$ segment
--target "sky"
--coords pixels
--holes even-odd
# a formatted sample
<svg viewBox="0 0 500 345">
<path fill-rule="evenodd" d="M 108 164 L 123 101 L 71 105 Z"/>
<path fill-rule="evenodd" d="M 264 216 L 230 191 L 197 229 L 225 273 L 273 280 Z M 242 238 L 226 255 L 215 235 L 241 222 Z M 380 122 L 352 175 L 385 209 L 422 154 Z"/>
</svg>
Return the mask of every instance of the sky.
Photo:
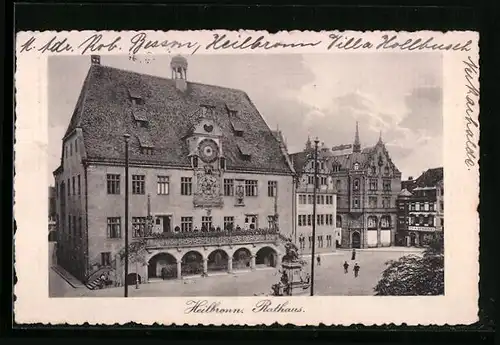
<svg viewBox="0 0 500 345">
<path fill-rule="evenodd" d="M 425 170 L 443 165 L 442 65 L 441 53 L 427 52 L 401 53 L 389 52 L 385 53 L 289 54 L 188 55 L 188 80 L 203 83 L 241 89 L 247 93 L 271 129 L 279 128 L 283 133 L 290 153 L 301 151 L 309 135 L 313 140 L 316 136 L 327 147 L 353 143 L 355 126 L 358 122 L 362 148 L 375 145 L 381 132 L 384 141 L 393 161 L 402 173 L 403 180 L 410 176 L 417 177 Z M 61 153 L 61 140 L 67 128 L 85 77 L 90 66 L 90 56 L 55 56 L 49 58 L 49 184 L 53 185 L 52 172 L 59 166 Z M 139 56 L 135 62 L 127 56 L 107 56 L 101 56 L 101 64 L 142 73 L 170 78 L 170 56 Z"/>
</svg>

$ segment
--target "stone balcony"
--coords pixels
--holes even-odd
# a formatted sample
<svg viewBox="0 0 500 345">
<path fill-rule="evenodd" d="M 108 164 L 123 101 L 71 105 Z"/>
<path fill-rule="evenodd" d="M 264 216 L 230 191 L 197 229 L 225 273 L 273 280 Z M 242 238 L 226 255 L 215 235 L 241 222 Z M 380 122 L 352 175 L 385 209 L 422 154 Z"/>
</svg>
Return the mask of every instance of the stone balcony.
<svg viewBox="0 0 500 345">
<path fill-rule="evenodd" d="M 145 237 L 145 244 L 147 249 L 168 248 L 195 247 L 220 246 L 227 246 L 247 244 L 266 243 L 277 243 L 284 238 L 282 237 L 277 230 L 271 229 L 260 229 L 256 230 L 224 231 L 202 232 L 192 232 L 166 233 Z"/>
</svg>

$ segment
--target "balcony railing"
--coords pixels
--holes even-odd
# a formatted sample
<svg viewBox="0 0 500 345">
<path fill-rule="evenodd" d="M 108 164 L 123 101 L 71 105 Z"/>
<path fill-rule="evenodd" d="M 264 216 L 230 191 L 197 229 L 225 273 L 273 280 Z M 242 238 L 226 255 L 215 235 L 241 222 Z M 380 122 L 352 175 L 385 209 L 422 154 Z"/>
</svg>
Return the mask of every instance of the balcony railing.
<svg viewBox="0 0 500 345">
<path fill-rule="evenodd" d="M 259 229 L 255 230 L 243 230 L 203 232 L 162 233 L 144 238 L 147 248 L 172 248 L 196 246 L 210 246 L 233 245 L 255 243 L 274 243 L 282 240 L 278 231 L 273 229 Z"/>
</svg>

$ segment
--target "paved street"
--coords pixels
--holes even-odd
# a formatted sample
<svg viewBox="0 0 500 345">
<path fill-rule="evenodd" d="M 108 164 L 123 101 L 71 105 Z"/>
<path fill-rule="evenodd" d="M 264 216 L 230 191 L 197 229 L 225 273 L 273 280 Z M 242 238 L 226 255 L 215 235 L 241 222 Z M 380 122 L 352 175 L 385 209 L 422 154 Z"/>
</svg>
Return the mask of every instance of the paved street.
<svg viewBox="0 0 500 345">
<path fill-rule="evenodd" d="M 373 295 L 373 288 L 377 283 L 385 266 L 386 261 L 410 254 L 419 254 L 421 250 L 406 248 L 386 248 L 370 250 L 361 250 L 357 252 L 356 261 L 360 266 L 359 278 L 355 278 L 352 269 L 355 262 L 351 260 L 351 251 L 345 250 L 340 250 L 336 253 L 328 255 L 321 255 L 321 266 L 315 266 L 315 295 L 348 295 L 352 296 Z M 129 296 L 134 297 L 182 296 L 250 296 L 270 293 L 271 285 L 278 281 L 280 277 L 276 269 L 268 268 L 246 273 L 232 274 L 224 274 L 202 278 L 195 278 L 183 280 L 161 281 L 141 285 L 137 291 L 134 286 L 129 286 Z M 61 297 L 93 296 L 98 297 L 118 297 L 123 295 L 123 288 L 113 288 L 93 291 L 85 288 L 67 289 L 58 287 L 58 291 Z M 344 274 L 342 264 L 347 260 L 350 265 L 348 274 Z M 309 264 L 307 270 L 311 269 Z"/>
</svg>

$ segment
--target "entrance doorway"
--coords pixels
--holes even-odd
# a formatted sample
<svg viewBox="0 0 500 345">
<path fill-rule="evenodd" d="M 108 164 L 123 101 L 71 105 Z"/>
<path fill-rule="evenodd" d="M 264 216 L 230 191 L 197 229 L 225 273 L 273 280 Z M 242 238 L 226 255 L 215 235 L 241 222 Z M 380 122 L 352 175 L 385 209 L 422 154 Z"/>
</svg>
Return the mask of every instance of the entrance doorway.
<svg viewBox="0 0 500 345">
<path fill-rule="evenodd" d="M 356 231 L 352 233 L 352 248 L 360 249 L 361 245 L 360 233 Z"/>
<path fill-rule="evenodd" d="M 171 222 L 172 216 L 168 215 L 160 215 L 156 217 L 156 225 L 160 228 L 163 233 L 171 232 L 172 230 L 172 226 Z"/>
<path fill-rule="evenodd" d="M 417 244 L 416 238 L 416 234 L 414 233 L 410 233 L 410 246 L 416 246 Z"/>
<path fill-rule="evenodd" d="M 159 253 L 151 258 L 148 263 L 148 279 L 154 278 L 169 279 L 174 279 L 178 276 L 176 260 L 175 257 L 170 254 L 166 253 Z"/>
</svg>

